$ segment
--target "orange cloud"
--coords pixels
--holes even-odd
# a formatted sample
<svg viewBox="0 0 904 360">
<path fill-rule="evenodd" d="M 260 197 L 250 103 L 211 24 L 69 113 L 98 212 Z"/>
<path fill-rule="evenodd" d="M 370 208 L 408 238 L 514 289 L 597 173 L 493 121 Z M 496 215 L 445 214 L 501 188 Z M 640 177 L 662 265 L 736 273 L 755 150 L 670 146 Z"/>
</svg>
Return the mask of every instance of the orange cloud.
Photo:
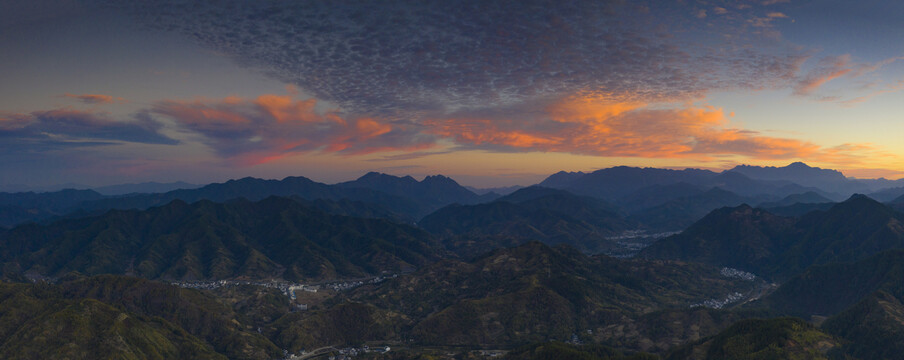
<svg viewBox="0 0 904 360">
<path fill-rule="evenodd" d="M 97 94 L 83 94 L 79 95 L 67 93 L 62 96 L 66 97 L 76 99 L 86 104 L 108 104 L 116 102 L 126 102 L 123 98 L 119 97 L 114 97 L 109 95 Z"/>
<path fill-rule="evenodd" d="M 850 55 L 844 55 L 836 58 L 829 62 L 822 68 L 813 71 L 800 81 L 794 88 L 794 94 L 799 95 L 808 95 L 812 93 L 827 82 L 845 75 L 853 70 L 849 67 L 850 61 Z"/>
<path fill-rule="evenodd" d="M 199 99 L 191 101 L 165 100 L 154 105 L 152 112 L 174 119 L 177 123 L 194 132 L 203 135 L 205 143 L 223 157 L 235 160 L 244 165 L 251 165 L 269 162 L 289 155 L 312 151 L 333 152 L 349 155 L 358 155 L 386 151 L 410 151 L 426 149 L 433 146 L 433 138 L 421 135 L 411 125 L 391 123 L 385 120 L 368 117 L 344 117 L 336 110 L 321 112 L 314 110 L 318 102 L 314 99 L 294 99 L 292 95 L 265 94 L 253 99 L 230 97 L 222 99 Z"/>
<path fill-rule="evenodd" d="M 885 66 L 893 63 L 904 58 L 904 57 L 895 57 L 886 59 L 873 63 L 856 63 L 851 61 L 851 56 L 846 54 L 841 56 L 824 58 L 819 61 L 815 68 L 810 71 L 807 75 L 798 80 L 794 87 L 794 95 L 805 96 L 811 94 L 830 81 L 842 77 L 855 78 L 878 70 Z M 854 99 L 841 101 L 841 103 L 849 105 L 861 101 L 865 100 L 871 95 L 866 95 Z M 821 99 L 834 101 L 841 100 L 839 96 L 822 96 Z M 897 87 L 894 84 L 891 88 Z"/>
<path fill-rule="evenodd" d="M 521 115 L 513 115 L 518 121 L 487 115 L 483 117 L 463 116 L 427 121 L 431 132 L 441 137 L 450 138 L 462 145 L 489 149 L 558 152 L 611 157 L 681 158 L 709 160 L 724 156 L 740 156 L 755 160 L 803 159 L 836 163 L 852 163 L 869 148 L 859 147 L 824 148 L 812 143 L 794 139 L 771 137 L 752 131 L 730 127 L 724 111 L 718 108 L 612 101 L 593 96 L 592 98 L 570 98 Z"/>
<path fill-rule="evenodd" d="M 261 95 L 254 101 L 261 109 L 269 114 L 279 122 L 284 122 L 292 120 L 306 122 L 315 122 L 319 120 L 319 116 L 314 113 L 315 99 L 295 101 L 291 96 L 267 95 Z"/>
</svg>

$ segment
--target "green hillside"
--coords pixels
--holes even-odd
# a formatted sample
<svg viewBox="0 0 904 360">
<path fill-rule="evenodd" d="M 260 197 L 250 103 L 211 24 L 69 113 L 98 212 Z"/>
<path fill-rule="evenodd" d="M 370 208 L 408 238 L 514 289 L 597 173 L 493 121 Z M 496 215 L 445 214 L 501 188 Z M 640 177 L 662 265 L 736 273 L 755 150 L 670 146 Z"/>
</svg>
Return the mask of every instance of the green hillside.
<svg viewBox="0 0 904 360">
<path fill-rule="evenodd" d="M 376 288 L 362 288 L 353 292 L 348 298 L 356 302 L 370 304 L 410 320 L 412 338 L 418 343 L 441 345 L 491 345 L 512 344 L 549 339 L 569 339 L 574 333 L 601 332 L 609 324 L 623 324 L 625 317 L 635 317 L 655 310 L 674 307 L 684 309 L 705 299 L 720 298 L 736 291 L 746 291 L 755 285 L 748 282 L 722 277 L 717 269 L 699 265 L 641 261 L 627 261 L 604 257 L 588 257 L 568 248 L 551 248 L 536 241 L 515 248 L 498 250 L 470 262 L 447 260 L 429 266 L 411 275 L 394 279 Z"/>
<path fill-rule="evenodd" d="M 280 352 L 264 338 L 247 333 L 235 326 L 228 310 L 196 291 L 181 289 L 162 284 L 153 284 L 133 278 L 103 277 L 76 280 L 58 285 L 0 283 L 0 357 L 7 359 L 177 359 L 268 359 Z M 94 294 L 105 293 L 116 300 L 94 298 Z M 251 342 L 240 338 L 257 339 Z"/>
<path fill-rule="evenodd" d="M 840 345 L 837 340 L 800 319 L 790 318 L 776 318 L 772 319 L 753 319 L 740 321 L 717 335 L 686 346 L 671 353 L 665 359 L 672 360 L 694 359 L 699 360 L 776 360 L 780 359 L 797 360 L 808 360 L 829 359 L 827 354 Z"/>
</svg>

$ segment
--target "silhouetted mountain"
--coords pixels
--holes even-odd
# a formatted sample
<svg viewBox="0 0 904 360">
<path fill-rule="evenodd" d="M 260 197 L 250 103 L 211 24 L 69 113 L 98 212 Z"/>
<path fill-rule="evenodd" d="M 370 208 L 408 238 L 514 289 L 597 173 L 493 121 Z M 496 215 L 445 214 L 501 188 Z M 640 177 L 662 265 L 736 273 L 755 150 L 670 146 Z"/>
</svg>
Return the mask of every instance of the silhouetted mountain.
<svg viewBox="0 0 904 360">
<path fill-rule="evenodd" d="M 576 195 L 560 190 L 535 186 L 522 189 L 491 203 L 472 205 L 452 205 L 441 209 L 423 218 L 419 223 L 421 227 L 452 242 L 457 241 L 456 236 L 462 236 L 492 241 L 493 237 L 508 241 L 512 239 L 538 240 L 548 244 L 568 244 L 584 252 L 597 253 L 612 247 L 614 242 L 606 238 L 633 227 L 612 210 L 612 206 L 600 200 Z"/>
<path fill-rule="evenodd" d="M 561 189 L 563 188 L 567 188 L 576 180 L 585 176 L 587 174 L 583 172 L 569 172 L 561 171 L 552 175 L 551 175 L 538 184 L 537 185 L 542 187 L 557 188 Z"/>
<path fill-rule="evenodd" d="M 703 193 L 705 190 L 701 187 L 683 182 L 673 183 L 674 184 L 656 185 L 640 189 L 618 200 L 617 203 L 631 213 L 641 210 L 648 209 L 665 203 L 672 200 L 689 197 Z"/>
<path fill-rule="evenodd" d="M 786 180 L 769 180 L 753 179 L 737 171 L 727 171 L 720 173 L 705 170 L 693 169 L 677 170 L 650 168 L 640 168 L 620 166 L 596 171 L 589 173 L 558 173 L 551 176 L 539 185 L 567 190 L 577 194 L 594 197 L 617 203 L 632 213 L 647 210 L 681 198 L 688 198 L 715 187 L 748 198 L 743 201 L 755 203 L 778 200 L 791 194 L 814 192 L 831 199 L 839 196 L 816 188 L 799 185 Z M 698 217 L 718 207 L 706 208 L 702 214 L 694 214 Z M 688 220 L 684 219 L 673 223 L 686 225 Z M 729 204 L 721 202 L 722 206 Z"/>
<path fill-rule="evenodd" d="M 831 192 L 835 192 L 843 194 L 849 194 L 857 192 L 867 192 L 871 189 L 867 185 L 847 178 L 840 172 L 836 170 L 827 169 L 823 169 L 816 167 L 811 167 L 804 163 L 800 162 L 796 162 L 783 167 L 765 167 L 746 165 L 740 165 L 728 171 L 742 174 L 750 178 L 760 180 L 782 180 L 791 182 L 808 187 L 816 187 Z"/>
<path fill-rule="evenodd" d="M 564 189 L 577 194 L 596 197 L 609 201 L 613 201 L 626 196 L 640 189 L 656 185 L 663 185 L 683 182 L 691 184 L 697 184 L 704 183 L 706 179 L 717 175 L 711 171 L 694 169 L 676 170 L 652 168 L 641 168 L 620 166 L 595 171 L 590 173 L 567 173 L 561 172 L 551 176 L 539 184 L 541 186 Z"/>
<path fill-rule="evenodd" d="M 711 187 L 718 187 L 738 194 L 744 196 L 761 198 L 758 202 L 777 200 L 792 194 L 808 192 L 816 192 L 827 197 L 838 197 L 838 195 L 828 193 L 815 187 L 807 187 L 784 180 L 763 180 L 750 178 L 738 172 L 726 171 L 708 180 L 709 180 L 705 185 Z"/>
<path fill-rule="evenodd" d="M 572 193 L 563 190 L 536 185 L 517 190 L 508 195 L 499 198 L 495 201 L 503 201 L 513 203 L 520 203 L 548 196 L 559 196 L 575 198 L 581 198 L 584 200 L 593 201 L 602 204 L 604 203 L 601 201 L 586 197 L 580 196 L 582 197 L 577 196 Z"/>
<path fill-rule="evenodd" d="M 34 193 L 56 192 L 68 189 L 87 190 L 92 187 L 84 184 L 68 182 L 60 184 L 46 185 L 20 184 L 10 184 L 0 185 L 0 192 L 15 193 L 36 192 Z"/>
<path fill-rule="evenodd" d="M 465 186 L 466 189 L 473 192 L 478 195 L 485 195 L 490 193 L 494 193 L 500 196 L 508 195 L 509 194 L 520 189 L 524 188 L 524 186 L 518 185 L 514 185 L 512 186 L 499 187 L 487 188 L 477 188 L 470 186 Z"/>
<path fill-rule="evenodd" d="M 94 188 L 93 190 L 103 195 L 110 196 L 140 193 L 161 193 L 181 189 L 192 189 L 201 187 L 201 185 L 187 183 L 180 181 L 170 183 L 148 182 L 129 184 L 124 184 L 112 185 Z"/>
<path fill-rule="evenodd" d="M 679 234 L 661 240 L 642 250 L 638 256 L 652 258 L 693 261 L 735 268 L 760 274 L 787 250 L 788 244 L 783 241 L 784 235 L 792 229 L 795 219 L 776 216 L 760 209 L 755 209 L 745 204 L 734 208 L 722 208 L 712 212 Z"/>
<path fill-rule="evenodd" d="M 80 202 L 102 198 L 102 195 L 92 190 L 84 190 L 66 189 L 61 191 L 38 193 L 31 192 L 19 193 L 0 193 L 0 205 L 12 205 L 29 208 L 65 209 Z"/>
<path fill-rule="evenodd" d="M 239 200 L 223 204 L 202 201 L 190 205 L 180 200 L 144 211 L 111 211 L 99 217 L 58 221 L 48 226 L 26 225 L 9 230 L 0 237 L 0 260 L 20 266 L 21 270 L 53 275 L 74 271 L 90 274 L 134 274 L 145 278 L 192 279 L 219 279 L 247 276 L 253 278 L 282 277 L 291 280 L 359 276 L 416 267 L 436 259 L 438 252 L 428 234 L 418 229 L 377 219 L 365 219 L 327 214 L 285 198 L 271 197 L 259 202 Z"/>
<path fill-rule="evenodd" d="M 376 173 L 370 173 L 354 181 L 331 185 L 315 182 L 303 177 L 288 177 L 281 180 L 267 180 L 252 178 L 247 178 L 212 184 L 196 189 L 176 190 L 161 194 L 150 194 L 130 195 L 83 203 L 81 207 L 87 210 L 108 209 L 143 209 L 153 206 L 159 206 L 178 199 L 189 203 L 204 200 L 219 202 L 240 198 L 244 198 L 254 201 L 263 199 L 270 196 L 294 196 L 305 199 L 348 200 L 373 204 L 405 218 L 406 222 L 412 222 L 441 207 L 453 203 L 474 203 L 492 200 L 494 195 L 479 196 L 458 185 L 454 180 L 440 175 L 430 176 L 419 182 L 409 176 L 399 177 Z"/>
<path fill-rule="evenodd" d="M 869 194 L 869 197 L 881 202 L 896 202 L 900 200 L 904 200 L 904 187 L 896 187 L 892 188 L 888 188 L 875 192 Z"/>
<path fill-rule="evenodd" d="M 869 189 L 871 189 L 871 193 L 879 192 L 885 189 L 900 188 L 904 188 L 904 177 L 895 180 L 891 180 L 884 178 L 876 178 L 872 179 L 864 178 L 848 178 L 848 179 L 865 185 Z"/>
<path fill-rule="evenodd" d="M 792 205 L 800 203 L 804 204 L 833 203 L 833 201 L 815 192 L 807 192 L 805 193 L 788 195 L 788 196 L 779 201 L 760 203 L 757 207 L 766 209 L 770 208 L 791 206 Z"/>
<path fill-rule="evenodd" d="M 904 204 L 904 195 L 900 195 L 902 196 L 896 198 L 889 202 L 892 204 Z"/>
<path fill-rule="evenodd" d="M 341 188 L 362 188 L 376 190 L 396 196 L 412 198 L 426 205 L 431 211 L 452 203 L 469 204 L 490 201 L 495 197 L 491 194 L 480 196 L 466 189 L 450 178 L 440 175 L 428 176 L 420 182 L 410 176 L 400 177 L 375 172 L 371 172 L 353 181 L 339 183 L 334 186 Z"/>
<path fill-rule="evenodd" d="M 814 211 L 827 211 L 837 203 L 833 202 L 826 202 L 824 203 L 798 203 L 791 205 L 776 207 L 765 208 L 763 209 L 775 215 L 791 217 L 800 217 Z"/>
<path fill-rule="evenodd" d="M 655 231 L 681 231 L 703 217 L 714 209 L 729 206 L 737 206 L 751 200 L 720 188 L 714 188 L 692 196 L 674 199 L 657 206 L 634 213 L 629 219 L 633 220 Z"/>
<path fill-rule="evenodd" d="M 174 200 L 180 200 L 190 203 L 202 200 L 221 202 L 241 198 L 257 201 L 270 196 L 296 197 L 308 200 L 345 200 L 366 203 L 371 208 L 381 208 L 392 214 L 391 218 L 411 223 L 441 207 L 453 203 L 470 204 L 494 200 L 498 196 L 492 193 L 479 196 L 458 185 L 454 180 L 439 175 L 430 176 L 419 182 L 410 177 L 401 178 L 377 173 L 370 173 L 354 181 L 333 185 L 315 182 L 303 177 L 288 177 L 281 180 L 270 180 L 247 178 L 211 184 L 198 188 L 173 190 L 163 193 L 139 194 L 132 193 L 120 196 L 106 197 L 89 190 L 66 190 L 55 193 L 42 193 L 0 194 L 0 226 L 10 226 L 29 221 L 44 220 L 75 213 L 79 216 L 97 215 L 111 209 L 145 209 L 166 204 Z M 166 184 L 146 183 L 139 186 L 174 186 L 179 184 Z M 126 185 L 119 191 L 132 186 Z"/>
<path fill-rule="evenodd" d="M 761 209 L 752 209 L 748 206 L 714 211 L 682 233 L 662 240 L 641 251 L 640 255 L 646 257 L 696 261 L 732 267 L 770 277 L 785 278 L 800 273 L 809 265 L 843 261 L 855 261 L 887 249 L 904 248 L 904 228 L 902 214 L 863 195 L 855 195 L 846 201 L 835 205 L 825 212 L 819 211 L 811 212 L 798 219 L 777 217 Z"/>
<path fill-rule="evenodd" d="M 129 195 L 82 203 L 80 207 L 87 210 L 126 209 L 143 209 L 166 204 L 174 200 L 179 200 L 190 203 L 205 200 L 220 202 L 241 198 L 256 201 L 272 196 L 295 196 L 310 200 L 320 199 L 335 200 L 345 199 L 375 204 L 395 213 L 403 215 L 411 222 L 427 213 L 429 207 L 411 198 L 397 196 L 366 188 L 343 188 L 316 182 L 303 177 L 288 177 L 281 180 L 267 180 L 247 177 L 242 179 L 207 185 L 197 189 L 188 189 L 176 190 L 160 194 L 147 194 Z"/>
<path fill-rule="evenodd" d="M 47 219 L 64 214 L 81 202 L 95 200 L 103 198 L 101 194 L 91 190 L 84 190 L 66 189 L 54 192 L 36 193 L 32 192 L 18 193 L 0 193 L 0 226 L 11 226 L 29 221 L 37 221 Z"/>
<path fill-rule="evenodd" d="M 405 215 L 396 213 L 390 210 L 375 204 L 345 199 L 334 200 L 324 199 L 318 199 L 310 200 L 295 196 L 290 198 L 304 205 L 329 213 L 329 214 L 363 218 L 386 219 L 398 223 L 412 223 L 411 219 Z"/>
<path fill-rule="evenodd" d="M 769 180 L 785 180 L 804 185 L 806 181 L 817 182 L 831 182 L 846 181 L 847 179 L 840 171 L 829 169 L 823 169 L 816 167 L 811 167 L 802 162 L 795 162 L 783 167 L 775 167 L 769 166 L 765 167 L 748 165 L 739 165 L 728 171 L 741 173 L 751 178 Z"/>
<path fill-rule="evenodd" d="M 902 196 L 891 201 L 888 205 L 895 210 L 900 212 L 904 212 L 904 195 L 902 195 Z"/>
<path fill-rule="evenodd" d="M 797 231 L 788 238 L 789 242 L 797 239 L 783 256 L 783 261 L 776 264 L 771 272 L 789 275 L 799 273 L 812 264 L 855 261 L 887 249 L 904 248 L 904 216 L 890 208 L 863 195 L 854 195 L 849 199 L 834 206 L 825 212 L 813 212 L 802 217 L 795 226 Z"/>
</svg>

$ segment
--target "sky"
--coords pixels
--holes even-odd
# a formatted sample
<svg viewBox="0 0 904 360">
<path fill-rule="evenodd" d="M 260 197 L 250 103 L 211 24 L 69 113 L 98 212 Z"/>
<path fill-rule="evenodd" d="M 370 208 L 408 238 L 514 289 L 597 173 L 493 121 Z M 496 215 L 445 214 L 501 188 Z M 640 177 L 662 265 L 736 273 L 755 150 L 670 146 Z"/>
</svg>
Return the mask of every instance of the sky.
<svg viewBox="0 0 904 360">
<path fill-rule="evenodd" d="M 904 36 L 904 3 L 884 1 L 796 0 L 718 1 L 298 1 L 292 0 L 210 1 L 0 0 L 0 186 L 48 186 L 67 182 L 97 186 L 148 181 L 208 183 L 249 176 L 268 178 L 302 176 L 329 183 L 353 179 L 370 171 L 419 177 L 443 173 L 466 185 L 485 187 L 533 184 L 558 171 L 588 171 L 620 165 L 645 167 L 727 169 L 740 164 L 783 166 L 796 161 L 841 171 L 850 178 L 904 178 Z"/>
</svg>

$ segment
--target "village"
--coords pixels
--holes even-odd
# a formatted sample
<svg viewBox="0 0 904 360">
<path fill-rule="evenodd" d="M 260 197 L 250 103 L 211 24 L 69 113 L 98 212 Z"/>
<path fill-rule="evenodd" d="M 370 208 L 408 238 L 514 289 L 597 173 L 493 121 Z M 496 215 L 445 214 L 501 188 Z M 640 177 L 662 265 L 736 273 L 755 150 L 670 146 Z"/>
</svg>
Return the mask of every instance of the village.
<svg viewBox="0 0 904 360">
<path fill-rule="evenodd" d="M 397 278 L 397 274 L 383 275 L 365 278 L 342 280 L 309 284 L 293 283 L 285 281 L 273 279 L 267 280 L 226 280 L 204 281 L 174 281 L 169 283 L 184 288 L 188 288 L 204 290 L 212 290 L 224 287 L 243 286 L 256 286 L 277 289 L 293 301 L 297 299 L 296 291 L 302 291 L 312 293 L 316 293 L 320 290 L 328 289 L 337 292 L 353 289 L 366 284 L 377 284 L 391 278 Z M 303 303 L 295 306 L 299 310 L 306 310 L 307 308 Z"/>
</svg>

